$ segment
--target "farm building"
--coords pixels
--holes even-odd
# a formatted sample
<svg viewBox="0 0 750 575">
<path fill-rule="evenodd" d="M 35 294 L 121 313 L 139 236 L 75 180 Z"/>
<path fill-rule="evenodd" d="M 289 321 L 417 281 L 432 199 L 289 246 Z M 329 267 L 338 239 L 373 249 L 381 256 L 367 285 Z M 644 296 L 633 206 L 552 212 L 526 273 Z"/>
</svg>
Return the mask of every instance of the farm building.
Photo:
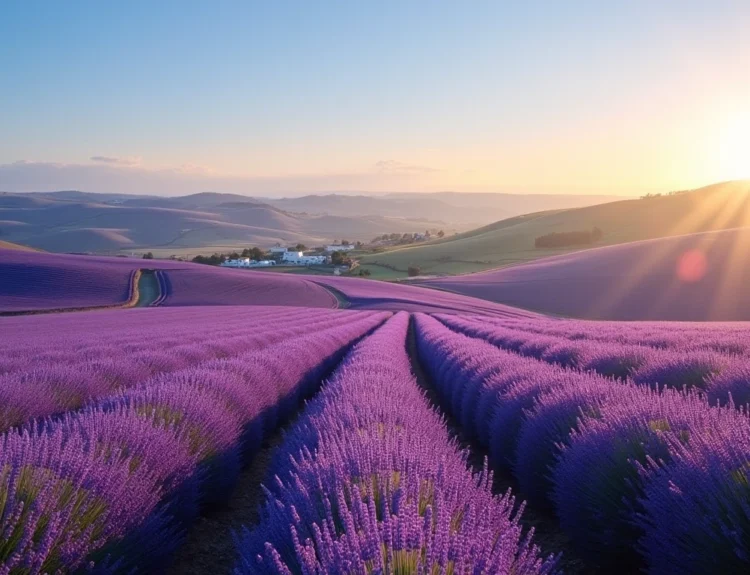
<svg viewBox="0 0 750 575">
<path fill-rule="evenodd" d="M 256 261 L 249 258 L 239 258 L 237 259 L 230 259 L 220 264 L 221 267 L 240 268 L 265 267 L 272 266 L 277 263 L 271 260 L 266 260 Z"/>
<path fill-rule="evenodd" d="M 281 262 L 294 265 L 319 265 L 327 263 L 327 256 L 322 256 L 306 255 L 302 252 L 292 252 L 288 251 L 283 254 Z"/>
<path fill-rule="evenodd" d="M 286 247 L 284 247 L 277 245 L 278 246 L 271 247 L 268 251 L 273 254 L 283 254 L 287 252 L 288 251 Z"/>
</svg>

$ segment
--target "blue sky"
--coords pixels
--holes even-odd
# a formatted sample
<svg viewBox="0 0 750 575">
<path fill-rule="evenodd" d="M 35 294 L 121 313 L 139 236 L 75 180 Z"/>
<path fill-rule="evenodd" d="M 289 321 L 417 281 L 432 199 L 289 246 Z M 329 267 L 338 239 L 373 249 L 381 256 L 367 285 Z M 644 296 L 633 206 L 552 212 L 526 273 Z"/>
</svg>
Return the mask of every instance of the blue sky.
<svg viewBox="0 0 750 575">
<path fill-rule="evenodd" d="M 42 2 L 6 0 L 0 9 L 0 78 L 0 189 L 98 188 L 91 191 L 144 191 L 170 194 L 208 189 L 276 194 L 334 190 L 413 191 L 443 189 L 493 191 L 631 191 L 681 188 L 750 175 L 750 158 L 745 157 L 743 142 L 750 119 L 750 1 L 663 1 L 399 2 Z"/>
</svg>

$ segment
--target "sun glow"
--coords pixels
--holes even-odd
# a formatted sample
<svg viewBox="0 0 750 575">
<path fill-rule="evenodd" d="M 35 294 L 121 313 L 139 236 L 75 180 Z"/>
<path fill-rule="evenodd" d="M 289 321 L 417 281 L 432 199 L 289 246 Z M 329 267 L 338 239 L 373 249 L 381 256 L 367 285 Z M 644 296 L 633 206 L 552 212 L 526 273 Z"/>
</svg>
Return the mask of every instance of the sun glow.
<svg viewBox="0 0 750 575">
<path fill-rule="evenodd" d="M 750 179 L 750 112 L 739 115 L 724 125 L 719 135 L 719 140 L 716 152 L 717 154 L 718 171 L 721 180 Z"/>
</svg>

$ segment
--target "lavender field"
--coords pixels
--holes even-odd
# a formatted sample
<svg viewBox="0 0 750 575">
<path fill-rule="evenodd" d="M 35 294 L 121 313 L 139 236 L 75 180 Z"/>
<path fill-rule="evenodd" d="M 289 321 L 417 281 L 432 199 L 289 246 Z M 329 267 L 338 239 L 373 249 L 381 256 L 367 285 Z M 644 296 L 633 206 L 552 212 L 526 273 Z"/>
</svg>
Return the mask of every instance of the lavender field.
<svg viewBox="0 0 750 575">
<path fill-rule="evenodd" d="M 744 323 L 602 322 L 557 319 L 455 294 L 349 278 L 319 278 L 222 271 L 167 263 L 158 270 L 165 286 L 156 307 L 0 317 L 0 574 L 105 573 L 365 574 L 738 573 L 750 569 L 750 415 L 750 330 Z M 99 279 L 94 268 L 85 270 L 112 300 L 133 269 L 133 261 L 102 260 L 102 275 L 119 280 Z M 60 284 L 76 302 L 105 301 L 54 278 L 37 289 L 56 295 L 39 303 L 54 306 Z M 250 505 L 238 506 L 249 486 L 260 486 Z M 76 275 L 80 269 L 54 259 L 55 269 Z M 19 302 L 3 293 L 0 304 L 7 310 Z M 32 271 L 44 279 L 51 271 L 43 266 Z"/>
<path fill-rule="evenodd" d="M 750 298 L 745 287 L 750 280 L 750 266 L 745 256 L 750 250 L 750 227 L 730 229 L 659 238 L 585 250 L 498 269 L 452 277 L 442 277 L 416 282 L 421 285 L 556 315 L 597 320 L 750 321 Z M 732 212 L 730 201 L 719 204 L 728 217 L 740 216 L 744 211 Z"/>
<path fill-rule="evenodd" d="M 190 263 L 176 261 L 42 253 L 0 249 L 0 314 L 33 311 L 127 306 L 135 289 L 134 280 L 136 271 L 145 269 L 158 270 L 160 280 L 158 305 L 169 306 L 232 305 L 281 305 L 332 308 L 336 306 L 336 299 L 322 287 L 306 279 L 282 274 L 252 273 L 226 269 L 217 269 Z"/>
</svg>

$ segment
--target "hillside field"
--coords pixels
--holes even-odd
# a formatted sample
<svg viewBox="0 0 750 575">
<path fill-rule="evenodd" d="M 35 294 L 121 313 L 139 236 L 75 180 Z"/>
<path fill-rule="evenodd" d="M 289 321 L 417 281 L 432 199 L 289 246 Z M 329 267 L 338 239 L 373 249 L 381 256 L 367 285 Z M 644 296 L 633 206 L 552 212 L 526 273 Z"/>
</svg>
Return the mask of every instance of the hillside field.
<svg viewBox="0 0 750 575">
<path fill-rule="evenodd" d="M 454 277 L 446 277 L 413 282 L 421 285 L 551 314 L 588 319 L 623 320 L 750 321 L 750 293 L 744 286 L 750 285 L 750 228 L 740 228 L 635 242 L 575 252 L 496 270 Z"/>
<path fill-rule="evenodd" d="M 582 249 L 699 232 L 750 226 L 750 182 L 739 181 L 715 185 L 693 191 L 644 199 L 625 200 L 574 209 L 535 213 L 503 220 L 475 230 L 418 246 L 402 248 L 363 257 L 360 264 L 378 279 L 398 279 L 407 277 L 408 266 L 419 266 L 423 275 L 452 275 L 470 273 L 507 266 Z M 551 233 L 590 230 L 595 227 L 601 228 L 603 239 L 590 246 L 573 246 L 557 249 L 535 249 L 535 238 Z"/>
</svg>

